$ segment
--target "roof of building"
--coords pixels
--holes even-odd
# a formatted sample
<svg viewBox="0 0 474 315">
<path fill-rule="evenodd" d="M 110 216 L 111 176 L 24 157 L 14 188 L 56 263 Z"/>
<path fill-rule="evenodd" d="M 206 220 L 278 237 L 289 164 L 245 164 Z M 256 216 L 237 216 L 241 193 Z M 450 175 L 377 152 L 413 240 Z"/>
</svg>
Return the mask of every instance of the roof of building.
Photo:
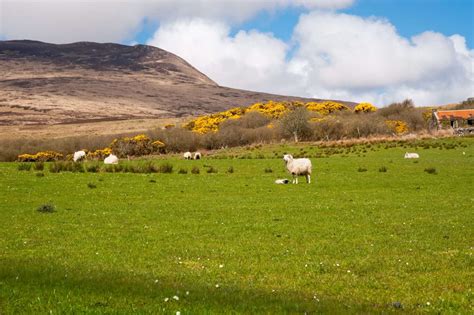
<svg viewBox="0 0 474 315">
<path fill-rule="evenodd" d="M 442 110 L 436 111 L 436 116 L 438 120 L 449 119 L 457 118 L 458 119 L 474 119 L 474 109 L 465 109 L 461 110 Z"/>
</svg>

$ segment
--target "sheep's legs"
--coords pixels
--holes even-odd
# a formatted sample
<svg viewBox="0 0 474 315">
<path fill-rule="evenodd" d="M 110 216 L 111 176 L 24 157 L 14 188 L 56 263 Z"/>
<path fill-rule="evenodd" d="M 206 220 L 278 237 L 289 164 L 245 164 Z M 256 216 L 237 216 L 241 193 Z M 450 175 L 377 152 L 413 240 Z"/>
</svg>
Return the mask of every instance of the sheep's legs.
<svg viewBox="0 0 474 315">
<path fill-rule="evenodd" d="M 293 176 L 293 184 L 298 184 L 298 177 L 297 176 Z"/>
<path fill-rule="evenodd" d="M 309 173 L 307 176 L 306 174 L 306 179 L 308 184 L 312 183 L 311 182 L 311 179 Z"/>
</svg>

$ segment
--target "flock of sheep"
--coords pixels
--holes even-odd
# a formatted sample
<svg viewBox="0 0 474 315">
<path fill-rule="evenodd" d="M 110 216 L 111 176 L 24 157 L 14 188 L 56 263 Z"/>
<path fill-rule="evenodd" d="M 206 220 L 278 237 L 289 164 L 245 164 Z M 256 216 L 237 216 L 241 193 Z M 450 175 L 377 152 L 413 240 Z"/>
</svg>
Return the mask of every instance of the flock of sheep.
<svg viewBox="0 0 474 315">
<path fill-rule="evenodd" d="M 183 155 L 184 159 L 187 160 L 192 160 L 192 159 L 196 160 L 200 160 L 202 158 L 202 154 L 199 152 L 195 152 L 194 155 L 190 152 L 185 152 Z"/>
<path fill-rule="evenodd" d="M 305 176 L 307 184 L 311 183 L 312 164 L 310 159 L 306 158 L 299 158 L 295 159 L 292 155 L 286 153 L 283 157 L 287 170 L 293 177 L 292 184 L 298 184 L 298 176 Z M 202 159 L 202 154 L 199 152 L 195 152 L 194 154 L 190 152 L 185 152 L 183 156 L 185 160 L 198 160 Z M 74 153 L 73 159 L 75 163 L 86 158 L 86 151 L 78 151 Z M 104 159 L 104 164 L 118 164 L 118 157 L 112 154 L 111 154 Z M 407 159 L 419 158 L 419 155 L 416 153 L 410 153 L 406 152 L 404 158 Z M 274 182 L 277 184 L 286 184 L 290 183 L 288 179 L 278 179 Z"/>
<path fill-rule="evenodd" d="M 73 157 L 73 161 L 75 162 L 79 162 L 86 159 L 86 152 L 84 151 L 78 151 L 74 153 Z M 118 164 L 119 159 L 118 158 L 116 155 L 111 154 L 104 159 L 104 164 Z"/>
</svg>

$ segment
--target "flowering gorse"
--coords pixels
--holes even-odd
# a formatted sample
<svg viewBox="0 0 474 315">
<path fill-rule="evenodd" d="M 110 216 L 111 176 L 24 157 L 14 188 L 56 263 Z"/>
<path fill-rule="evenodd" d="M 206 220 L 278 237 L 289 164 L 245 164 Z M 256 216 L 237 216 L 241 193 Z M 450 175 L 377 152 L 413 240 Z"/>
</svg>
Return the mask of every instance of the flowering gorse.
<svg viewBox="0 0 474 315">
<path fill-rule="evenodd" d="M 374 112 L 378 109 L 375 106 L 370 103 L 366 102 L 362 102 L 364 103 L 360 103 L 354 108 L 354 112 L 357 113 L 365 113 Z"/>
</svg>

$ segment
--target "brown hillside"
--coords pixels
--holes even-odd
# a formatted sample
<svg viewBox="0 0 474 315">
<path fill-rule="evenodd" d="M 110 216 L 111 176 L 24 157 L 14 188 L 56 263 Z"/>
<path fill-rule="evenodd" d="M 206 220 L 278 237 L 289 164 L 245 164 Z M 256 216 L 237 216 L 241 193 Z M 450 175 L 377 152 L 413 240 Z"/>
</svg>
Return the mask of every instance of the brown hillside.
<svg viewBox="0 0 474 315">
<path fill-rule="evenodd" d="M 83 42 L 61 45 L 50 44 L 33 41 L 0 41 L 0 125 L 37 125 L 121 120 L 126 119 L 165 119 L 199 115 L 228 109 L 237 106 L 246 106 L 256 102 L 270 100 L 294 100 L 311 101 L 311 99 L 275 95 L 221 87 L 181 58 L 164 50 L 155 47 L 142 45 L 131 46 Z"/>
</svg>

